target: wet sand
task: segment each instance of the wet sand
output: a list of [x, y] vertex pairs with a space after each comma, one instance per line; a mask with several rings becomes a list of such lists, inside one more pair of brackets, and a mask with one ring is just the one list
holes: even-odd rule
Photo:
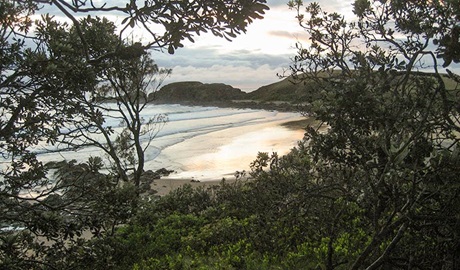
[[[163, 196], [176, 189], [186, 184], [189, 184], [193, 187], [209, 187], [215, 185], [219, 185], [223, 179], [211, 179], [206, 177], [198, 179], [194, 177], [187, 176], [187, 174], [182, 173], [177, 175], [173, 175], [156, 180], [152, 183], [151, 188], [156, 191], [156, 195]], [[298, 132], [303, 132], [305, 127], [314, 123], [314, 120], [307, 118], [308, 119], [303, 119], [278, 123], [279, 126]], [[229, 173], [228, 175], [224, 177], [227, 183], [231, 183], [235, 181], [235, 177]], [[213, 159], [217, 157], [217, 155], [213, 155]], [[251, 161], [255, 159], [255, 155]], [[205, 162], [209, 163], [209, 160]], [[242, 150], [241, 148], [238, 150]]]

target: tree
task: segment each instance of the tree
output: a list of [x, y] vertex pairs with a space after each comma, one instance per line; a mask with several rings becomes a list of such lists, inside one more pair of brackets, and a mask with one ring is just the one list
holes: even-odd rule
[[[38, 156], [49, 152], [49, 145], [57, 146], [52, 151], [66, 150], [71, 144], [62, 145], [63, 139], [79, 120], [94, 125], [104, 121], [96, 110], [93, 115], [80, 101], [85, 97], [95, 96], [101, 85], [101, 78], [116, 80], [126, 76], [135, 68], [146, 67], [146, 75], [161, 71], [146, 58], [141, 58], [147, 48], [167, 48], [170, 53], [181, 46], [184, 39], [209, 30], [218, 36], [230, 38], [244, 31], [253, 19], [260, 18], [266, 8], [265, 1], [187, 1], [159, 3], [147, 0], [142, 8], [132, 1], [120, 7], [97, 6], [93, 1], [1, 1], [0, 6], [0, 68], [1, 72], [0, 89], [0, 147], [3, 160], [0, 175], [1, 224], [3, 229], [13, 225], [19, 227], [20, 231], [4, 229], [0, 232], [0, 253], [2, 268], [19, 269], [38, 267], [59, 268], [73, 267], [72, 261], [62, 254], [79, 255], [78, 249], [83, 240], [74, 238], [89, 228], [97, 231], [104, 226], [104, 221], [93, 224], [93, 217], [87, 219], [88, 208], [84, 207], [84, 201], [93, 200], [87, 205], [96, 207], [95, 213], [103, 213], [101, 209], [97, 210], [97, 200], [103, 201], [105, 196], [98, 197], [92, 192], [85, 194], [89, 185], [79, 182], [86, 179], [90, 184], [95, 181], [103, 186], [102, 192], [114, 189], [113, 179], [102, 175], [94, 166], [94, 160], [81, 164], [68, 163], [60, 165], [73, 171], [60, 177], [50, 177], [55, 167], [44, 165]], [[162, 30], [157, 34], [152, 33], [152, 41], [142, 46], [138, 43], [125, 44], [121, 35], [113, 35], [114, 27], [102, 19], [77, 20], [76, 16], [96, 11], [102, 12], [117, 11], [127, 16], [123, 23], [124, 28], [138, 24], [144, 26], [159, 25]], [[72, 21], [72, 26], [56, 21], [54, 17], [45, 14], [37, 24], [33, 24], [32, 17], [44, 5], [54, 5]], [[141, 119], [137, 116], [132, 130], [141, 134]], [[116, 211], [110, 217], [114, 224], [123, 219]], [[51, 246], [42, 245], [39, 235], [53, 241]], [[119, 203], [124, 205], [132, 199], [122, 194]], [[130, 69], [120, 69], [121, 60], [130, 63]], [[139, 94], [146, 90], [142, 81], [137, 83], [142, 87], [134, 88]], [[106, 201], [103, 206], [114, 205], [119, 202]], [[136, 167], [137, 172], [141, 172], [143, 167]], [[127, 96], [123, 95], [120, 100], [126, 100]], [[142, 157], [138, 156], [139, 166]]]
[[[442, 67], [448, 67], [459, 60], [457, 29], [460, 15], [458, 1], [375, 1], [359, 0], [354, 2], [354, 12], [358, 21], [348, 23], [341, 14], [324, 12], [317, 3], [308, 4], [303, 11], [303, 1], [290, 1], [289, 6], [296, 11], [299, 23], [309, 36], [311, 42], [306, 48], [300, 44], [289, 73], [294, 82], [315, 85], [305, 90], [311, 95], [304, 111], [327, 125], [327, 133], [310, 127], [307, 132], [308, 144], [307, 152], [313, 159], [313, 168], [310, 172], [323, 189], [335, 187], [336, 192], [327, 194], [330, 202], [342, 202], [329, 205], [317, 202], [334, 217], [316, 225], [333, 229], [319, 235], [320, 239], [328, 239], [322, 264], [327, 269], [342, 269], [429, 268], [456, 269], [459, 263], [458, 212], [459, 201], [458, 166], [459, 118], [458, 99], [459, 81], [457, 75], [447, 69], [445, 74], [441, 73], [439, 59], [443, 60]], [[344, 257], [339, 251], [342, 237], [352, 232], [357, 225], [364, 234], [353, 252]], [[358, 207], [359, 221], [349, 218], [350, 209]]]
[[[144, 153], [158, 132], [166, 122], [166, 117], [162, 115], [157, 115], [146, 120], [142, 118], [142, 113], [149, 101], [147, 97], [157, 89], [172, 70], [160, 69], [151, 58], [150, 54], [145, 53], [141, 55], [115, 55], [102, 61], [96, 66], [90, 66], [92, 74], [97, 82], [97, 87], [91, 91], [82, 92], [67, 101], [68, 107], [72, 107], [80, 117], [68, 124], [66, 132], [60, 132], [59, 143], [75, 149], [86, 147], [97, 147], [110, 158], [114, 175], [125, 182], [132, 180], [139, 189], [141, 176], [144, 171]], [[76, 33], [76, 28], [63, 24], [53, 23], [51, 17], [45, 17], [45, 22], [39, 24], [38, 31], [51, 55], [68, 58], [81, 56], [82, 41]], [[97, 57], [104, 55], [118, 47], [127, 49], [137, 45], [120, 44], [116, 34], [114, 24], [106, 19], [94, 18], [90, 16], [79, 21], [81, 32], [90, 51], [91, 57]], [[67, 51], [62, 49], [62, 39], [73, 45], [66, 45]], [[114, 122], [124, 127], [121, 131], [115, 126], [106, 123]]]
[[[120, 174], [132, 170], [132, 176], [135, 187], [139, 190], [141, 177], [144, 172], [145, 152], [148, 148], [153, 140], [166, 122], [168, 116], [160, 114], [153, 116], [148, 119], [142, 119], [141, 114], [148, 104], [149, 100], [149, 95], [156, 91], [171, 71], [167, 69], [159, 69], [150, 57], [145, 55], [137, 59], [126, 61], [118, 61], [114, 63], [112, 70], [106, 70], [107, 85], [101, 88], [109, 91], [115, 97], [117, 108], [111, 110], [120, 114], [116, 118], [121, 120], [120, 124], [124, 126], [122, 131], [116, 138], [114, 148], [107, 152], [111, 153], [115, 152], [116, 155], [111, 154], [112, 159], [115, 161], [117, 156], [124, 160], [123, 171], [118, 170]], [[117, 163], [116, 167], [121, 167]]]
[[168, 53], [173, 53], [178, 48], [183, 47], [182, 40], [187, 39], [193, 42], [193, 36], [201, 33], [211, 31], [215, 36], [225, 38], [229, 40], [246, 31], [247, 26], [255, 19], [262, 19], [264, 12], [267, 8], [265, 0], [246, 0], [230, 1], [226, 0], [212, 1], [193, 0], [189, 1], [161, 1], [149, 0], [142, 3], [131, 1], [117, 5], [111, 5], [107, 2], [102, 4], [96, 3], [92, 0], [73, 1], [59, 0], [45, 1], [33, 0], [22, 0], [18, 3], [32, 5], [42, 4], [55, 5], [75, 25], [77, 33], [82, 40], [86, 59], [96, 62], [116, 54], [123, 54], [127, 52], [123, 49], [113, 51], [98, 58], [91, 58], [89, 45], [84, 42], [83, 34], [75, 15], [99, 12], [107, 13], [112, 11], [125, 17], [122, 22], [121, 36], [128, 27], [140, 26], [149, 32], [152, 40], [147, 44], [141, 47], [130, 47], [131, 53], [139, 54], [145, 49], [154, 48], [159, 49], [167, 47]]

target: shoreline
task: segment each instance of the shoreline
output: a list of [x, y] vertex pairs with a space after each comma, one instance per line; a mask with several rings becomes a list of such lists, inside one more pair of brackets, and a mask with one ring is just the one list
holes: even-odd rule
[[186, 106], [214, 107], [224, 108], [243, 109], [265, 110], [268, 111], [291, 112], [297, 113], [302, 111], [302, 104], [292, 104], [286, 101], [271, 101], [249, 100], [225, 100], [203, 101], [181, 100], [170, 101], [162, 100], [152, 100], [148, 102], [151, 104], [176, 104]]
[[[162, 177], [159, 179], [154, 179], [150, 186], [152, 188], [150, 189], [156, 191], [152, 194], [161, 197], [168, 194], [172, 191], [177, 189], [187, 184], [191, 185], [194, 188], [199, 188], [203, 187], [206, 188], [222, 184], [223, 179], [227, 183], [233, 183], [237, 181], [234, 175], [228, 175], [228, 178], [224, 177], [220, 179], [205, 179], [183, 178], [178, 178], [167, 176]], [[309, 118], [298, 120], [292, 120], [284, 122], [278, 124], [279, 126], [287, 128], [291, 130], [304, 130], [307, 126], [315, 124], [315, 119], [308, 117]]]
[[319, 123], [315, 118], [311, 117], [305, 117], [304, 115], [304, 119], [298, 120], [294, 120], [285, 122], [280, 124], [282, 126], [288, 128], [292, 130], [304, 130], [309, 126], [317, 126], [320, 124]]

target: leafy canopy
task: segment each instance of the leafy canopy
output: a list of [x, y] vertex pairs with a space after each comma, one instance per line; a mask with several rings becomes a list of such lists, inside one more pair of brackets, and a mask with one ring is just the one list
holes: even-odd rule
[[[117, 226], [131, 217], [138, 202], [139, 182], [117, 185], [121, 174], [134, 168], [138, 180], [143, 171], [143, 152], [146, 146], [139, 144], [140, 136], [154, 137], [156, 130], [147, 128], [163, 119], [148, 119], [144, 121], [139, 116], [156, 76], [162, 77], [166, 73], [155, 65], [145, 50], [166, 48], [171, 53], [183, 45], [183, 40], [208, 31], [218, 36], [230, 39], [245, 31], [249, 23], [261, 16], [267, 8], [263, 0], [241, 1], [142, 1], [127, 1], [119, 6], [110, 6], [113, 2], [51, 0], [51, 1], [28, 0], [12, 1], [0, 1], [0, 153], [1, 157], [0, 176], [0, 252], [0, 268], [13, 269], [47, 268], [54, 269], [88, 268], [82, 262], [92, 262], [93, 256], [90, 248], [85, 251], [82, 247], [87, 240], [80, 237], [83, 232], [91, 232], [94, 237], [101, 237], [103, 233], [112, 234]], [[96, 143], [94, 136], [105, 136], [105, 143], [97, 141], [103, 147], [115, 141], [119, 145], [108, 150], [115, 164], [117, 174], [103, 173], [102, 160], [88, 157], [89, 161], [80, 164], [70, 161], [42, 164], [41, 156], [66, 150], [82, 148]], [[108, 111], [99, 104], [107, 99], [109, 94], [133, 114], [123, 119], [129, 125], [129, 131], [121, 133], [117, 141], [111, 129], [104, 124], [104, 114]], [[127, 42], [124, 34], [127, 28], [140, 26], [152, 34], [145, 45], [135, 41]], [[107, 19], [112, 11], [124, 16], [121, 31], [117, 33], [114, 24]], [[45, 12], [45, 6], [56, 7], [71, 23], [63, 22]], [[122, 151], [135, 145], [136, 153]], [[33, 21], [34, 14], [42, 14], [41, 19]], [[101, 17], [93, 17], [95, 13]]]

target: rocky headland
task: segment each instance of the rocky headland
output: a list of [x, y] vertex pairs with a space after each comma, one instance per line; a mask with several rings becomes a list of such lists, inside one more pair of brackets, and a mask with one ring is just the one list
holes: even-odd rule
[[226, 107], [259, 109], [285, 111], [301, 111], [300, 105], [306, 102], [306, 97], [307, 93], [303, 84], [293, 84], [288, 78], [269, 85], [263, 86], [252, 92], [245, 92], [240, 89], [221, 83], [212, 83], [208, 84], [195, 81], [191, 81], [177, 82], [165, 85], [159, 90], [149, 96], [149, 100], [155, 103], [165, 103], [170, 104], [172, 103], [185, 105]]

